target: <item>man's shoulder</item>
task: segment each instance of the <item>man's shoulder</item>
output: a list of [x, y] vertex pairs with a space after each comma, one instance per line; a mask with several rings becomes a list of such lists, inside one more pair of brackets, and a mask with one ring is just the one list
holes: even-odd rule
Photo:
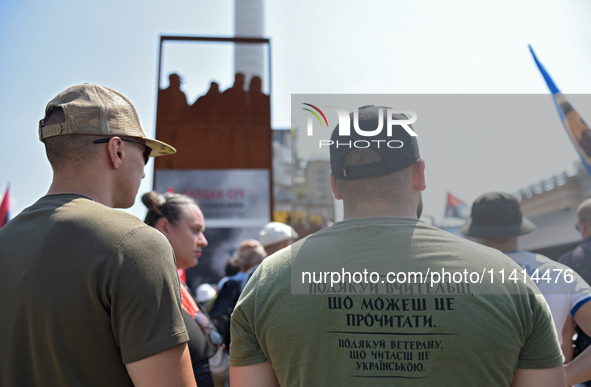
[[49, 228], [49, 233], [54, 232], [68, 238], [68, 230], [76, 230], [77, 238], [91, 238], [98, 241], [102, 240], [111, 242], [122, 239], [131, 234], [146, 240], [160, 238], [161, 233], [141, 221], [136, 217], [121, 210], [112, 208], [78, 195], [52, 195], [41, 198], [21, 214], [15, 218], [15, 224], [19, 229], [31, 231], [38, 227]]
[[82, 200], [71, 202], [68, 210], [70, 214], [62, 219], [65, 221], [70, 221], [74, 223], [81, 223], [85, 225], [84, 229], [92, 232], [93, 229], [106, 236], [116, 237], [130, 234], [131, 233], [139, 237], [143, 236], [146, 238], [157, 238], [161, 233], [154, 228], [147, 225], [136, 217], [119, 209], [114, 209], [95, 202]]
[[495, 269], [510, 268], [511, 270], [519, 267], [514, 261], [498, 250], [485, 246], [416, 220], [396, 218], [376, 218], [375, 220], [364, 219], [339, 223], [310, 235], [266, 258], [263, 263], [264, 270], [275, 275], [281, 272], [290, 272], [294, 267], [307, 266], [313, 267], [322, 266], [320, 262], [361, 262], [370, 265], [384, 259], [395, 259], [400, 262], [431, 262], [435, 264], [472, 267], [486, 267]]
[[[357, 222], [350, 223], [362, 230], [362, 240], [368, 241], [367, 246], [373, 249], [389, 249], [393, 244], [408, 248], [414, 253], [421, 254], [425, 253], [429, 254], [467, 256], [471, 260], [485, 260], [495, 257], [505, 262], [511, 261], [504, 254], [497, 250], [431, 225], [417, 219], [403, 218], [387, 218], [361, 219]], [[349, 239], [351, 235], [350, 228], [334, 229], [339, 234], [339, 238]]]
[[521, 265], [524, 264], [531, 266], [533, 268], [541, 267], [562, 268], [567, 268], [567, 266], [561, 263], [541, 254], [528, 251], [514, 251], [508, 252], [506, 254]]
[[[559, 257], [557, 261], [564, 264], [569, 265], [570, 261], [571, 262], [574, 251], [575, 250], [568, 251], [570, 252], [565, 253]], [[578, 245], [577, 248], [579, 247]]]
[[572, 270], [569, 266], [564, 263], [554, 260], [541, 254], [528, 251], [516, 251], [507, 253], [507, 255], [518, 263], [522, 267], [528, 270], [528, 274], [531, 276], [533, 271], [543, 272], [546, 270], [560, 270], [563, 272], [567, 270]]
[[570, 267], [564, 263], [561, 262], [557, 260], [554, 260], [548, 257], [541, 254], [535, 253], [535, 257], [536, 261], [540, 263], [541, 265], [556, 269], [560, 269], [565, 270], [570, 269]]
[[[378, 218], [365, 218], [340, 222], [305, 237], [265, 259], [265, 261], [274, 262], [275, 265], [293, 261], [301, 251], [309, 252], [310, 247], [315, 250], [322, 249], [333, 250], [337, 246], [361, 246], [369, 252], [381, 249], [390, 250], [393, 244], [404, 245], [404, 247], [418, 247], [421, 253], [431, 250], [441, 253], [469, 256], [471, 260], [478, 259], [486, 260], [493, 257], [504, 262], [514, 262], [499, 251], [433, 226], [416, 219], [380, 217]], [[412, 249], [414, 253], [416, 249]]]
[[558, 258], [558, 262], [560, 262], [569, 266], [585, 263], [591, 260], [591, 237], [582, 241], [577, 247], [570, 251], [562, 255]]

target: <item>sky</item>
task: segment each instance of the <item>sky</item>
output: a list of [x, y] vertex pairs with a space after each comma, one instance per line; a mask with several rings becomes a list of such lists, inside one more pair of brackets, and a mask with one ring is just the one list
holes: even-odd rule
[[[424, 212], [440, 221], [444, 214], [445, 195], [449, 191], [469, 204], [484, 191], [514, 192], [565, 171], [572, 174], [578, 157], [559, 120], [544, 81], [535, 66], [528, 49], [529, 43], [564, 94], [581, 94], [570, 101], [588, 123], [591, 119], [591, 71], [591, 50], [587, 49], [591, 36], [591, 4], [585, 0], [508, 1], [482, 2], [458, 0], [439, 1], [367, 0], [363, 2], [344, 1], [265, 1], [265, 36], [271, 39], [272, 128], [289, 128], [291, 124], [290, 103], [292, 94], [395, 94], [438, 95], [475, 94], [487, 102], [486, 95], [544, 95], [527, 114], [543, 116], [544, 125], [515, 124], [504, 111], [498, 111], [498, 120], [482, 125], [476, 113], [454, 110], [455, 120], [473, 124], [459, 131], [443, 109], [438, 113], [447, 118], [446, 125], [421, 126], [419, 144], [426, 163], [427, 190], [423, 193]], [[10, 183], [12, 217], [45, 194], [51, 182], [51, 170], [36, 130], [47, 102], [67, 87], [87, 81], [118, 90], [133, 100], [147, 135], [153, 137], [155, 129], [159, 35], [233, 37], [233, 1], [169, 0], [105, 0], [98, 2], [74, 1], [0, 0], [0, 104], [2, 108], [0, 167], [0, 193]], [[205, 91], [210, 80], [217, 80], [223, 89], [232, 84], [232, 55], [228, 48], [199, 48], [169, 45], [165, 52], [163, 79], [172, 71], [185, 71], [183, 88], [190, 99]], [[152, 187], [153, 161], [150, 161], [134, 207], [126, 211], [142, 218], [146, 212], [138, 197]]]

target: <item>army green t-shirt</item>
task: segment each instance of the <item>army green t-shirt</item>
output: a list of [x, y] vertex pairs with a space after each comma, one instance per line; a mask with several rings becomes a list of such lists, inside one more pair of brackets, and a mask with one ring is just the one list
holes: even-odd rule
[[133, 385], [124, 365], [149, 357], [188, 340], [181, 312], [179, 281], [172, 249], [163, 235], [127, 213], [112, 209], [77, 195], [54, 195], [44, 197], [13, 219], [0, 230], [0, 351], [0, 386], [116, 386]]
[[[547, 304], [521, 268], [502, 253], [463, 239], [413, 219], [384, 217], [344, 221], [310, 236], [264, 260], [246, 287], [233, 313], [230, 364], [238, 367], [270, 362], [282, 386], [362, 386], [366, 385], [437, 386], [510, 385], [515, 368], [552, 368], [562, 364], [563, 359]], [[334, 272], [342, 277], [340, 282]]]

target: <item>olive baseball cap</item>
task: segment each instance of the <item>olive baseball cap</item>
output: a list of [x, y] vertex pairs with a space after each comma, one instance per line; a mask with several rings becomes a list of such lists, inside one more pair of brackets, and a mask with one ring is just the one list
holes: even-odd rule
[[[331, 172], [335, 178], [349, 180], [363, 179], [390, 174], [410, 166], [420, 159], [416, 136], [412, 136], [400, 125], [392, 125], [392, 136], [387, 136], [387, 130], [383, 129], [376, 135], [369, 137], [360, 135], [356, 130], [351, 130], [349, 135], [341, 136], [338, 124], [332, 133], [330, 151]], [[380, 106], [362, 106], [357, 111], [359, 128], [364, 131], [371, 131], [377, 128], [381, 120], [385, 120], [385, 112], [391, 108]], [[356, 149], [352, 144], [360, 143], [363, 149], [372, 149], [381, 155], [381, 160], [373, 163], [362, 165], [345, 165], [345, 159], [348, 153]], [[396, 120], [406, 120], [409, 118], [401, 113], [396, 113], [391, 117]], [[350, 113], [350, 127], [354, 128], [355, 113]]]
[[[39, 123], [39, 137], [41, 141], [47, 138], [61, 135], [78, 134], [85, 135], [124, 136], [144, 139], [147, 146], [153, 149], [150, 156], [154, 157], [176, 153], [176, 149], [168, 144], [154, 139], [147, 138], [142, 128], [136, 109], [127, 97], [116, 91], [102, 86], [87, 83], [68, 88], [48, 103], [45, 110], [45, 116]], [[45, 125], [45, 121], [54, 108], [61, 108], [65, 117], [65, 122], [48, 125]]]
[[467, 221], [460, 229], [460, 233], [467, 236], [483, 238], [502, 238], [519, 236], [533, 231], [537, 228], [528, 218], [523, 215], [517, 198], [507, 193], [499, 192], [491, 192], [482, 195], [475, 200], [472, 206], [471, 216]]

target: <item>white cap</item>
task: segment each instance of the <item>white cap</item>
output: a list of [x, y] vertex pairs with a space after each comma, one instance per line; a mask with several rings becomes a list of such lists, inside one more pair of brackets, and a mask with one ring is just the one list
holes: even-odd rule
[[291, 227], [285, 224], [278, 222], [270, 222], [265, 225], [259, 232], [259, 238], [263, 246], [266, 246], [281, 242], [290, 239], [297, 239], [298, 235], [295, 230]]
[[200, 303], [209, 301], [212, 298], [216, 295], [216, 290], [209, 284], [205, 283], [198, 286], [196, 293], [196, 301]]

